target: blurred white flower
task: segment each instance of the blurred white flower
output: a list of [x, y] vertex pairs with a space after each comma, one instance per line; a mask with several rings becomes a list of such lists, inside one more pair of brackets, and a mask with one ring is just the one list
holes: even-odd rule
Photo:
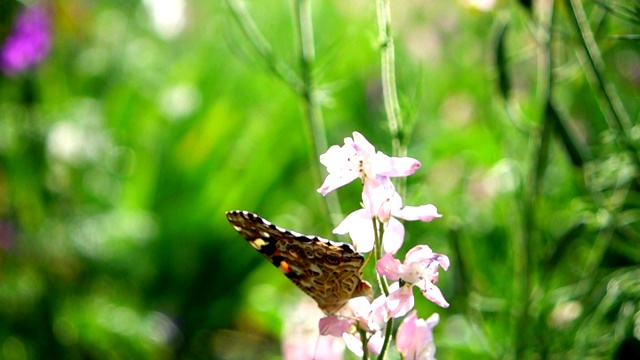
[[468, 5], [473, 8], [478, 9], [478, 10], [487, 12], [492, 10], [494, 8], [496, 0], [467, 0]]
[[186, 8], [186, 4], [184, 0], [143, 0], [145, 5], [152, 18], [154, 28], [160, 37], [168, 40], [173, 38], [179, 34], [184, 28], [186, 21], [185, 12]]
[[291, 311], [285, 319], [283, 336], [282, 337], [282, 347], [283, 359], [287, 360], [300, 359], [333, 360], [342, 360], [345, 346], [341, 339], [331, 336], [321, 336], [318, 324], [318, 320], [323, 314], [314, 302], [309, 298], [303, 298], [296, 308]]
[[192, 114], [198, 107], [201, 101], [201, 96], [199, 90], [194, 85], [186, 83], [188, 84], [179, 84], [166, 89], [160, 94], [160, 103], [159, 105], [165, 115], [172, 121], [179, 121]]

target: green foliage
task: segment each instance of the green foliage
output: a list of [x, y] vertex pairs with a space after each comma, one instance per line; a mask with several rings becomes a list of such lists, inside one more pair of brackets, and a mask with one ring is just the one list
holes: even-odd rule
[[[387, 154], [393, 147], [382, 99], [375, 1], [312, 1], [315, 55], [305, 84], [290, 2], [259, 0], [246, 2], [246, 11], [270, 48], [267, 58], [255, 48], [229, 5], [239, 1], [186, 1], [185, 27], [174, 36], [155, 29], [147, 2], [55, 0], [49, 2], [56, 28], [52, 52], [40, 67], [20, 76], [0, 76], [0, 358], [278, 358], [288, 313], [301, 293], [248, 246], [225, 221], [225, 210], [244, 209], [261, 214], [282, 226], [330, 238], [332, 219], [322, 198], [315, 145], [320, 137], [338, 145], [356, 129]], [[447, 310], [417, 300], [421, 318], [437, 311], [442, 319], [434, 333], [438, 358], [623, 358], [638, 341], [640, 322], [640, 189], [639, 185], [640, 55], [637, 41], [625, 41], [638, 32], [638, 7], [633, 1], [499, 2], [485, 13], [462, 2], [394, 1], [391, 8], [397, 84], [408, 153], [424, 165], [407, 183], [407, 204], [434, 203], [445, 217], [430, 223], [406, 224], [408, 244], [424, 243], [452, 259], [451, 269], [441, 275], [439, 285], [452, 306]], [[355, 185], [338, 190], [344, 214], [356, 209], [360, 189]], [[18, 1], [1, 1], [0, 43], [9, 30], [5, 20], [18, 9]], [[327, 134], [313, 133], [306, 106], [319, 107]], [[286, 68], [299, 84], [275, 70]], [[577, 15], [586, 6], [587, 24]]]

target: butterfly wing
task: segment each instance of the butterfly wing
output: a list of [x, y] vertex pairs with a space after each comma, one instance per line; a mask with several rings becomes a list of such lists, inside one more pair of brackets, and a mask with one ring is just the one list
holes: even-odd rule
[[303, 235], [277, 226], [255, 214], [245, 211], [231, 211], [226, 213], [228, 220], [233, 226], [249, 243], [253, 247], [275, 266], [279, 268], [285, 275], [307, 294], [314, 299], [325, 313], [333, 313], [340, 309], [353, 297], [371, 294], [371, 285], [362, 279], [362, 269], [365, 259], [349, 244], [333, 242], [316, 236]]

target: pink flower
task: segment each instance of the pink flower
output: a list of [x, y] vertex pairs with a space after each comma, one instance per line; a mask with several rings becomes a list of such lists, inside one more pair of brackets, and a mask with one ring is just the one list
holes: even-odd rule
[[375, 180], [382, 177], [390, 177], [407, 176], [413, 174], [421, 165], [418, 160], [407, 157], [400, 158], [388, 156], [381, 152], [376, 152], [375, 147], [361, 134], [353, 131], [353, 138], [345, 138], [343, 147], [333, 145], [325, 153], [320, 156], [320, 161], [327, 169], [328, 175], [318, 192], [324, 195], [359, 178], [366, 184], [371, 180]]
[[437, 208], [431, 204], [416, 206], [406, 206], [394, 210], [390, 213], [395, 217], [403, 219], [409, 221], [414, 221], [419, 220], [425, 222], [429, 222], [436, 218], [442, 217], [442, 215], [438, 213]]
[[313, 334], [306, 333], [298, 329], [296, 329], [294, 334], [285, 339], [282, 346], [283, 356], [283, 360], [313, 359], [320, 360], [338, 360], [343, 359], [344, 351], [344, 346], [339, 339], [329, 336], [318, 336], [317, 332]]
[[412, 285], [418, 287], [426, 298], [440, 306], [445, 308], [449, 306], [438, 287], [434, 284], [438, 281], [438, 267], [442, 267], [446, 271], [450, 264], [447, 256], [435, 253], [426, 245], [419, 245], [410, 250], [406, 256], [403, 264], [388, 253], [383, 256], [376, 264], [376, 269], [379, 274], [393, 280], [397, 280], [401, 279], [405, 284], [389, 295], [389, 299], [393, 299], [397, 302], [389, 305], [392, 312], [397, 307], [406, 307], [413, 304], [413, 294], [411, 290]]
[[406, 317], [399, 327], [396, 335], [397, 337], [396, 344], [399, 352], [405, 360], [428, 360], [435, 359], [435, 353], [436, 349], [434, 344], [432, 331], [439, 321], [439, 316], [436, 312], [427, 319], [418, 319], [415, 310], [410, 315]]
[[395, 282], [389, 286], [389, 291], [390, 293], [385, 303], [386, 308], [389, 317], [396, 318], [406, 315], [414, 306], [415, 301], [413, 295], [412, 286], [400, 286], [399, 282]]
[[387, 319], [384, 303], [384, 297], [378, 298], [371, 303], [364, 297], [358, 297], [350, 300], [347, 306], [340, 310], [340, 314], [331, 314], [319, 320], [320, 335], [329, 335], [337, 337], [342, 337], [348, 349], [358, 356], [362, 356], [363, 352], [363, 347], [359, 329], [364, 330], [367, 334], [367, 344], [368, 348], [372, 353], [379, 354], [382, 346], [383, 341], [382, 330]]
[[387, 184], [382, 184], [375, 186], [370, 186], [363, 191], [363, 202], [364, 206], [368, 211], [376, 216], [381, 222], [386, 223], [390, 221], [393, 217], [409, 221], [414, 221], [419, 220], [425, 222], [429, 222], [436, 218], [443, 217], [438, 213], [437, 209], [434, 205], [430, 204], [419, 206], [403, 206], [403, 202], [401, 197], [395, 190], [392, 183]]
[[427, 222], [442, 216], [434, 205], [410, 206], [403, 207], [402, 200], [391, 183], [381, 183], [374, 180], [369, 186], [365, 186], [362, 196], [364, 207], [351, 213], [332, 231], [337, 234], [349, 234], [351, 238], [356, 251], [363, 253], [369, 252], [373, 249], [375, 237], [372, 219], [375, 217], [384, 224], [384, 231], [382, 240], [383, 248], [386, 253], [396, 253], [403, 244], [405, 231], [402, 223], [397, 218], [412, 221], [419, 220]]

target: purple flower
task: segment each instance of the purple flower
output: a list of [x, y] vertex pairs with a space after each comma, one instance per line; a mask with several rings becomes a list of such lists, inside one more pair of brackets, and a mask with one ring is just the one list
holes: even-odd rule
[[8, 76], [19, 74], [34, 66], [46, 58], [50, 51], [52, 38], [51, 33], [51, 22], [48, 14], [45, 8], [41, 6], [33, 6], [25, 9], [17, 16], [11, 32], [3, 44], [0, 50], [0, 68]]

